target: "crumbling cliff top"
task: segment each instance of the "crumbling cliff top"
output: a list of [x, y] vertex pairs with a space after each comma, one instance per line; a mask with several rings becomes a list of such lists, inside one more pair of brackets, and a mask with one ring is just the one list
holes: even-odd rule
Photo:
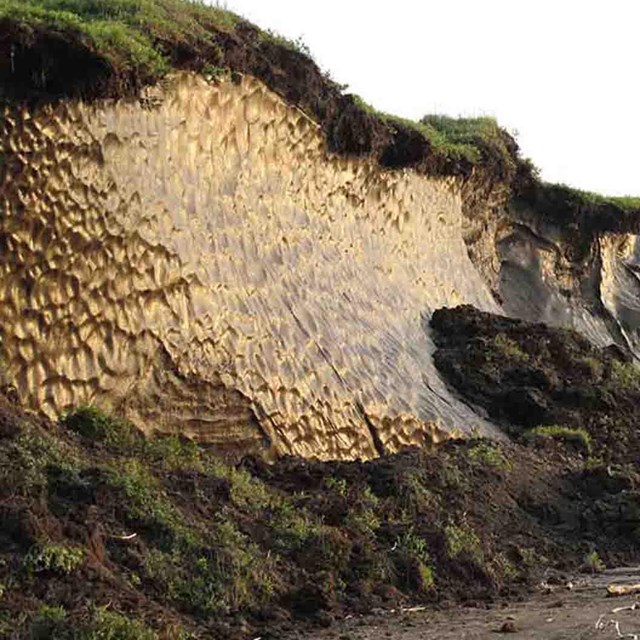
[[640, 202], [637, 198], [605, 198], [559, 185], [542, 184], [532, 163], [522, 158], [515, 139], [491, 118], [451, 118], [444, 116], [427, 116], [417, 123], [375, 111], [357, 96], [349, 94], [316, 65], [305, 45], [262, 30], [231, 11], [186, 0], [0, 0], [0, 100], [48, 101], [66, 98], [117, 98], [137, 95], [144, 86], [156, 83], [172, 70], [192, 70], [215, 78], [228, 72], [254, 75], [289, 102], [300, 107], [321, 124], [329, 150], [342, 154], [374, 157], [384, 168], [410, 168], [429, 175], [459, 177], [483, 186], [483, 192], [502, 187], [514, 194], [518, 204], [540, 209], [543, 216], [565, 225], [585, 225], [603, 232], [636, 231]]

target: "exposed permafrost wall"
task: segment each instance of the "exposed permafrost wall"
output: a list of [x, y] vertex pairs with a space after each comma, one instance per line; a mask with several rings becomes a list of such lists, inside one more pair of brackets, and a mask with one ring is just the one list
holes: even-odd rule
[[501, 265], [499, 291], [505, 313], [525, 320], [574, 329], [588, 338], [594, 345], [602, 347], [615, 343], [630, 350], [640, 359], [640, 244], [637, 236], [629, 234], [604, 233], [597, 235], [587, 244], [582, 243], [577, 229], [574, 244], [567, 240], [567, 230], [554, 225], [534, 211], [512, 211], [495, 235], [493, 243], [497, 248]]
[[1, 140], [5, 159], [0, 204], [0, 284], [1, 362], [25, 404], [53, 416], [79, 404], [92, 402], [117, 408], [148, 429], [177, 431], [246, 450], [267, 447], [273, 452], [330, 458], [367, 457], [439, 437], [443, 431], [492, 428], [448, 392], [432, 365], [426, 320], [433, 308], [462, 303], [497, 311], [489, 290], [470, 261], [462, 237], [461, 195], [455, 181], [430, 179], [410, 171], [388, 172], [369, 162], [328, 155], [318, 125], [253, 79], [211, 85], [198, 76], [175, 76], [143, 105], [138, 102], [84, 104], [67, 102], [51, 107], [7, 113]]

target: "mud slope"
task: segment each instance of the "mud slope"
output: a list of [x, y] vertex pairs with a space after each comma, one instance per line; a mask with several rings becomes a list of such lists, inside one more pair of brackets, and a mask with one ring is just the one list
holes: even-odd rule
[[151, 425], [248, 450], [271, 446], [274, 452], [336, 458], [365, 457], [438, 438], [453, 427], [491, 433], [491, 427], [448, 393], [433, 366], [426, 324], [432, 308], [466, 302], [486, 310], [499, 310], [469, 257], [462, 235], [462, 194], [456, 179], [430, 178], [411, 171], [385, 171], [373, 162], [328, 154], [319, 126], [252, 78], [209, 84], [200, 76], [181, 74], [149, 93], [145, 109], [136, 101], [82, 103], [69, 101], [33, 110], [25, 108], [8, 112], [1, 135], [5, 160], [2, 187], [0, 282], [0, 323], [3, 328], [1, 360], [7, 364], [6, 374], [27, 406], [53, 416], [84, 402], [116, 407], [141, 426]]

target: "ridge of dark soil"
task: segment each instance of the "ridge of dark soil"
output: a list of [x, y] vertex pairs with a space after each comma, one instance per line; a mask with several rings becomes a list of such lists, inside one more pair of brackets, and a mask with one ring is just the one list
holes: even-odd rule
[[511, 212], [517, 216], [532, 217], [539, 222], [551, 225], [559, 231], [568, 249], [567, 256], [577, 263], [584, 260], [591, 250], [597, 237], [608, 234], [637, 234], [640, 230], [640, 200], [636, 198], [607, 198], [573, 189], [565, 185], [543, 183], [530, 174], [521, 174], [514, 187], [511, 202]]
[[435, 364], [449, 383], [468, 400], [485, 410], [492, 419], [502, 422], [513, 435], [524, 435], [535, 427], [552, 425], [586, 431], [593, 445], [593, 454], [609, 462], [622, 463], [638, 463], [640, 455], [640, 372], [624, 351], [615, 345], [602, 349], [596, 348], [585, 338], [575, 332], [482, 312], [470, 306], [436, 310], [431, 321], [437, 350], [434, 355]]

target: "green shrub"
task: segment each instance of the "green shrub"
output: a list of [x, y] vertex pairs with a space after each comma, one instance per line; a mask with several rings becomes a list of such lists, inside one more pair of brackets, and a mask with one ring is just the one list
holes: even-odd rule
[[410, 567], [416, 567], [420, 580], [420, 587], [424, 589], [429, 589], [433, 587], [435, 582], [435, 576], [431, 557], [426, 540], [419, 536], [411, 529], [403, 534], [396, 542], [394, 551], [399, 561], [400, 567], [403, 567], [405, 571]]
[[72, 573], [80, 567], [85, 562], [85, 552], [82, 548], [57, 545], [37, 545], [31, 549], [24, 559], [24, 566], [27, 571], [31, 573], [37, 573], [46, 571], [50, 571], [64, 575]]
[[139, 521], [148, 528], [150, 533], [166, 540], [170, 545], [183, 540], [190, 541], [192, 536], [189, 529], [185, 524], [182, 514], [165, 496], [158, 481], [140, 461], [131, 459], [110, 467], [106, 471], [106, 479], [110, 486], [123, 492], [127, 499], [122, 506], [130, 520]]
[[257, 546], [230, 521], [221, 516], [210, 532], [209, 546], [205, 546], [202, 539], [199, 544], [189, 543], [176, 545], [170, 552], [150, 550], [145, 557], [145, 572], [148, 579], [154, 582], [167, 598], [187, 609], [206, 615], [225, 613], [262, 604], [273, 595], [275, 587], [275, 572], [272, 560], [264, 555]]
[[[345, 521], [346, 527], [352, 531], [356, 532], [371, 539], [375, 539], [376, 532], [380, 529], [382, 523], [379, 511], [379, 498], [372, 492], [370, 487], [366, 485], [357, 492], [357, 500], [352, 503]], [[345, 493], [346, 491], [346, 481], [345, 483]]]
[[508, 582], [515, 580], [518, 576], [518, 572], [514, 564], [502, 553], [497, 553], [492, 559], [492, 567], [494, 575], [500, 580]]
[[419, 571], [423, 588], [432, 588], [435, 584], [435, 580], [434, 571], [432, 567], [421, 563], [419, 566]]
[[221, 79], [230, 74], [231, 70], [227, 67], [221, 67], [207, 63], [202, 69], [202, 74], [211, 78], [216, 79]]
[[142, 434], [130, 423], [119, 418], [107, 415], [95, 406], [88, 405], [80, 407], [74, 411], [67, 414], [61, 419], [61, 425], [66, 428], [77, 433], [84, 438], [91, 441], [102, 442], [112, 446], [132, 449], [141, 446], [143, 439]]
[[418, 514], [430, 508], [432, 508], [437, 500], [436, 496], [427, 488], [427, 482], [423, 471], [415, 469], [410, 469], [398, 476], [398, 497], [401, 508], [408, 513], [410, 519], [413, 519]]
[[457, 491], [463, 491], [467, 490], [468, 484], [468, 480], [465, 474], [461, 470], [455, 457], [451, 456], [445, 456], [445, 464], [442, 470], [442, 479], [445, 487], [450, 490]]
[[595, 549], [589, 553], [584, 557], [581, 569], [583, 572], [596, 573], [600, 573], [604, 571], [606, 567], [604, 563]]
[[261, 32], [261, 39], [272, 42], [278, 45], [301, 54], [309, 58], [312, 58], [312, 54], [309, 48], [301, 37], [294, 39], [287, 38], [271, 30]]
[[366, 507], [355, 510], [348, 515], [345, 523], [347, 528], [366, 536], [375, 537], [375, 533], [381, 526], [381, 521], [375, 510], [369, 507]]
[[174, 435], [168, 436], [157, 436], [146, 442], [144, 456], [152, 462], [161, 464], [165, 468], [171, 470], [186, 470], [205, 471], [205, 465], [201, 448], [196, 442]]
[[[42, 606], [30, 628], [30, 640], [158, 640], [158, 634], [147, 626], [141, 621], [129, 618], [122, 614], [101, 609], [95, 610], [88, 622], [71, 621], [65, 610], [61, 607], [49, 606]], [[183, 635], [178, 637], [187, 637]]]
[[0, 489], [15, 495], [34, 497], [45, 493], [48, 485], [48, 471], [52, 466], [71, 471], [76, 468], [76, 461], [73, 453], [64, 449], [60, 444], [49, 435], [37, 430], [27, 424], [17, 439], [5, 441], [0, 449]]
[[468, 458], [472, 463], [482, 467], [488, 467], [500, 471], [510, 471], [513, 467], [509, 460], [508, 461], [498, 446], [487, 442], [480, 442], [468, 450]]
[[215, 461], [206, 470], [219, 478], [225, 478], [229, 483], [232, 502], [238, 506], [248, 508], [252, 510], [261, 510], [270, 506], [272, 502], [273, 498], [266, 486], [262, 481], [254, 477], [244, 469], [241, 469]]
[[337, 493], [343, 497], [347, 495], [347, 483], [345, 479], [338, 479], [334, 477], [330, 477], [326, 479], [325, 484], [328, 489]]
[[592, 439], [589, 433], [583, 429], [566, 427], [559, 425], [550, 425], [537, 427], [529, 431], [526, 436], [528, 439], [537, 440], [551, 438], [556, 439], [571, 444], [590, 456], [592, 452]]
[[88, 628], [79, 634], [78, 640], [158, 640], [158, 634], [147, 626], [141, 621], [129, 618], [117, 612], [112, 612], [101, 609], [98, 610]]
[[516, 360], [522, 362], [528, 362], [530, 358], [528, 354], [523, 350], [517, 342], [504, 334], [501, 333], [496, 335], [492, 342], [493, 347], [500, 353], [500, 355], [512, 360]]
[[449, 557], [454, 558], [458, 557], [460, 554], [465, 553], [477, 560], [481, 559], [482, 553], [480, 541], [476, 533], [467, 524], [457, 525], [451, 523], [445, 526], [444, 531], [446, 547]]
[[420, 560], [426, 563], [430, 563], [431, 559], [428, 550], [428, 544], [423, 538], [415, 534], [412, 528], [410, 530], [404, 533], [396, 542], [396, 550], [400, 553], [415, 557]]
[[639, 367], [633, 363], [628, 363], [617, 361], [613, 361], [612, 366], [610, 384], [617, 388], [626, 389], [640, 389], [640, 367]]
[[284, 500], [271, 506], [271, 520], [270, 525], [273, 530], [275, 548], [282, 552], [289, 553], [303, 549], [313, 537], [320, 537], [322, 524], [304, 510], [299, 509], [292, 501]]

